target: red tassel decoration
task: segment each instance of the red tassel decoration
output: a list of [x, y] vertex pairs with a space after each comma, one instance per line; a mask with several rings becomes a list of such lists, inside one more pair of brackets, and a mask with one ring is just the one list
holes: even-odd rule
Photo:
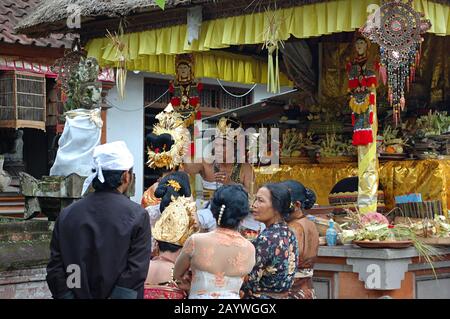
[[369, 103], [370, 105], [374, 105], [375, 103], [375, 95], [372, 93], [370, 93], [369, 99]]
[[354, 111], [351, 116], [352, 118], [352, 126], [354, 126], [356, 121]]
[[197, 85], [197, 89], [199, 92], [200, 93], [203, 89], [203, 85], [200, 81]]
[[368, 80], [365, 78], [364, 77], [361, 81], [361, 86], [364, 87], [368, 87], [369, 85], [368, 84]]
[[367, 78], [366, 83], [367, 81], [367, 86], [369, 87], [376, 86], [377, 84], [377, 80], [376, 76], [371, 76], [373, 77]]
[[172, 95], [174, 92], [174, 88], [173, 83], [170, 83], [169, 86], [169, 91]]
[[373, 124], [373, 112], [371, 111], [369, 115], [369, 123], [372, 124]]
[[362, 145], [366, 145], [373, 142], [373, 137], [372, 130], [370, 129], [366, 130], [361, 130], [355, 131], [353, 135], [353, 139], [352, 144], [355, 146]]
[[172, 107], [173, 106], [175, 107], [180, 106], [181, 100], [179, 97], [172, 97], [171, 100]]
[[400, 104], [401, 110], [404, 110], [405, 104], [406, 103], [404, 95], [402, 93], [402, 97], [400, 99]]
[[385, 66], [384, 65], [380, 65], [380, 69], [379, 73], [381, 78], [384, 85], [386, 85], [387, 79], [387, 71]]
[[194, 156], [195, 152], [195, 146], [194, 142], [191, 142], [190, 153], [191, 157]]
[[193, 96], [195, 97], [190, 97], [189, 100], [189, 104], [194, 107], [195, 107], [199, 104], [200, 100], [198, 96]]
[[350, 79], [348, 82], [348, 86], [350, 89], [354, 89], [358, 87], [359, 86], [359, 82], [358, 79]]
[[350, 61], [348, 64], [347, 62], [346, 69], [347, 73], [349, 73], [351, 69], [351, 65], [352, 65]]
[[196, 120], [201, 120], [202, 116], [201, 111], [197, 111], [196, 114]]
[[377, 72], [381, 71], [380, 70], [380, 65], [379, 61], [377, 61], [374, 63], [374, 67]]

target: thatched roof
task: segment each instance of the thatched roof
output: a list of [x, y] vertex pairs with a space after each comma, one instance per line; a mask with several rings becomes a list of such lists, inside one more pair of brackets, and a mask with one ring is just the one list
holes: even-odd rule
[[[273, 5], [273, 0], [167, 0], [166, 11], [162, 11], [152, 0], [42, 0], [41, 4], [30, 14], [17, 24], [15, 29], [17, 33], [25, 34], [30, 37], [39, 37], [46, 36], [51, 33], [63, 33], [78, 32], [78, 29], [69, 29], [66, 22], [68, 17], [72, 16], [73, 9], [76, 5], [81, 13], [81, 27], [84, 32], [86, 28], [96, 29], [98, 25], [88, 23], [94, 21], [140, 14], [149, 12], [150, 16], [144, 16], [145, 24], [157, 24], [162, 20], [168, 25], [185, 23], [185, 14], [180, 14], [184, 8], [196, 5], [204, 5], [204, 20], [236, 15], [263, 10], [267, 4]], [[314, 3], [332, 1], [330, 0], [276, 0], [278, 8], [285, 7], [303, 5]], [[432, 2], [450, 4], [450, 0], [431, 0]], [[361, 0], [353, 0], [357, 3]], [[181, 10], [170, 10], [179, 8]]]
[[[162, 10], [151, 0], [45, 0], [36, 8], [33, 13], [29, 15], [17, 24], [16, 31], [32, 37], [38, 37], [54, 32], [68, 31], [66, 24], [67, 18], [72, 16], [75, 7], [79, 8], [82, 18], [81, 23], [92, 18], [101, 16], [106, 17], [111, 17], [126, 16], [135, 12], [147, 10]], [[167, 0], [166, 8], [171, 8], [184, 5], [189, 5], [206, 1], [192, 0]]]
[[[89, 33], [96, 32], [97, 26], [100, 33], [104, 32], [102, 24], [92, 24], [93, 20], [98, 21], [105, 21], [111, 18], [109, 23], [117, 27], [117, 23], [114, 18], [140, 15], [146, 25], [150, 28], [186, 23], [186, 14], [182, 11], [191, 6], [198, 5], [203, 5], [203, 19], [206, 20], [255, 12], [264, 10], [267, 6], [273, 6], [273, 0], [167, 0], [166, 5], [167, 10], [163, 11], [151, 0], [44, 0], [36, 9], [34, 13], [23, 19], [16, 27], [16, 32], [32, 37], [46, 36], [50, 33], [63, 33], [72, 32]], [[78, 5], [81, 16], [81, 30], [69, 29], [66, 24], [67, 18], [72, 16], [73, 9], [67, 9]], [[278, 8], [329, 1], [331, 0], [276, 0]], [[127, 31], [140, 28], [135, 26], [143, 21], [133, 21], [134, 25], [130, 25]]]

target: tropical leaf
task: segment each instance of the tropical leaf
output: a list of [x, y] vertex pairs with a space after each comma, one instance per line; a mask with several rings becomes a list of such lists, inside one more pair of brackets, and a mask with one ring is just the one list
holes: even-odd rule
[[156, 0], [154, 1], [163, 11], [165, 8], [166, 0]]

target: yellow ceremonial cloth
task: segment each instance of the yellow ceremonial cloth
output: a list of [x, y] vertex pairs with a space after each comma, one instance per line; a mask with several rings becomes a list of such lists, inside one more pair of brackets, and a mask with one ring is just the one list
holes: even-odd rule
[[[413, 193], [421, 193], [423, 200], [441, 200], [445, 214], [450, 206], [450, 160], [406, 160], [404, 161], [394, 161], [380, 162], [379, 167], [379, 182], [384, 187], [386, 207], [390, 209], [395, 206], [395, 196]], [[266, 183], [292, 179], [296, 180], [302, 183], [307, 187], [313, 189], [317, 196], [317, 201], [319, 205], [329, 205], [328, 200], [329, 193], [334, 185], [343, 178], [359, 175], [356, 161], [355, 163], [280, 165], [278, 168], [266, 167], [255, 168], [256, 178], [256, 184], [260, 186]]]
[[[244, 83], [267, 83], [267, 63], [258, 60], [253, 57], [216, 51], [235, 45], [243, 45], [260, 44], [264, 42], [264, 33], [267, 27], [268, 20], [264, 12], [259, 12], [237, 16], [203, 21], [201, 26], [198, 40], [188, 43], [188, 29], [186, 24], [172, 26], [125, 34], [122, 39], [127, 44], [127, 69], [154, 72], [175, 75], [174, 62], [176, 54], [189, 53], [194, 53], [196, 63], [194, 72], [196, 77], [210, 77], [230, 81]], [[292, 36], [298, 38], [307, 38], [343, 32], [352, 32], [366, 23], [368, 5], [380, 5], [382, 0], [331, 0], [322, 2], [279, 9], [277, 14], [281, 19], [279, 34], [280, 40], [287, 40]], [[426, 18], [431, 20], [432, 26], [429, 32], [441, 36], [450, 35], [450, 5], [434, 2], [430, 0], [413, 0], [414, 9], [424, 13]], [[85, 47], [89, 56], [96, 57], [101, 67], [106, 66], [116, 65], [119, 58], [110, 40], [105, 37], [89, 40]], [[280, 73], [281, 85], [290, 85], [286, 76]]]

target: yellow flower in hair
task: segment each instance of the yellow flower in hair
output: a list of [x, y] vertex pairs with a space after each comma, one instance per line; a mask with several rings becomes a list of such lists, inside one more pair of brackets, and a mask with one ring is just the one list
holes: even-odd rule
[[167, 185], [172, 187], [177, 193], [181, 188], [180, 184], [176, 181], [171, 179], [172, 180], [168, 180], [168, 184]]

